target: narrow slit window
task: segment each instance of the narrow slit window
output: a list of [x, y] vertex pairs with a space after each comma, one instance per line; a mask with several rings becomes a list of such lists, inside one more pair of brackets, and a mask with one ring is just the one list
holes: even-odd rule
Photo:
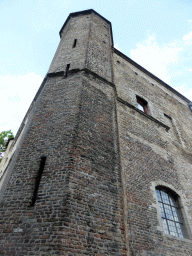
[[73, 46], [72, 48], [75, 48], [77, 43], [77, 39], [74, 39]]
[[70, 66], [70, 64], [67, 64], [66, 68], [65, 77], [67, 77]]
[[38, 192], [39, 186], [41, 179], [45, 164], [46, 160], [46, 157], [45, 156], [41, 157], [41, 159], [39, 168], [35, 181], [35, 185], [32, 198], [31, 201], [30, 206], [34, 206], [36, 201]]

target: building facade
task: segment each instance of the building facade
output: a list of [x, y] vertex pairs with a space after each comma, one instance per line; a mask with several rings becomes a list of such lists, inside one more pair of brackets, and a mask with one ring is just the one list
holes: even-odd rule
[[111, 23], [93, 10], [88, 10], [70, 14], [60, 32], [61, 40], [48, 72], [28, 111], [14, 140], [9, 149], [9, 160], [4, 168], [0, 183], [0, 255], [68, 255], [103, 255], [142, 256], [151, 255], [159, 256], [192, 255], [192, 114], [192, 107], [190, 101], [165, 83], [113, 47], [113, 41]]

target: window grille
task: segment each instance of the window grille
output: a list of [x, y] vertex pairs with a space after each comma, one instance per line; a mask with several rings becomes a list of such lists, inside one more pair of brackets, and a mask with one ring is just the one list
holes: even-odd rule
[[161, 216], [163, 224], [164, 232], [167, 234], [178, 237], [182, 238], [186, 237], [184, 235], [184, 227], [180, 209], [179, 208], [178, 197], [172, 193], [170, 191], [163, 188], [156, 188], [156, 192], [159, 205], [160, 209]]

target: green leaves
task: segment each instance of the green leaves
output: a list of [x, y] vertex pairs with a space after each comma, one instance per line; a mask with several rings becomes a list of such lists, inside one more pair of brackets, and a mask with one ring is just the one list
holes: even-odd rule
[[0, 163], [1, 161], [3, 156], [3, 152], [5, 152], [7, 147], [7, 143], [9, 139], [14, 138], [13, 132], [10, 130], [8, 131], [2, 131], [0, 134]]

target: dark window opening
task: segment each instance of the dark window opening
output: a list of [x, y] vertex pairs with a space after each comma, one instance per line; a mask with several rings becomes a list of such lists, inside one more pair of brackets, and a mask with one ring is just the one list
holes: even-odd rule
[[147, 101], [138, 96], [136, 97], [137, 99], [137, 108], [142, 111], [146, 113], [148, 112], [147, 109]]
[[172, 118], [166, 114], [164, 112], [164, 116], [171, 120], [172, 120]]
[[160, 210], [164, 231], [167, 234], [178, 237], [182, 238], [186, 237], [184, 235], [184, 227], [183, 220], [181, 215], [181, 211], [179, 206], [178, 197], [176, 194], [169, 190], [161, 187], [157, 187], [156, 190], [157, 198]]
[[65, 77], [67, 77], [70, 66], [70, 64], [67, 64], [66, 68]]
[[30, 206], [34, 206], [36, 201], [38, 192], [39, 186], [41, 179], [45, 164], [46, 158], [44, 155], [43, 157], [41, 157], [40, 165], [39, 168], [35, 181], [35, 185], [32, 198], [31, 201]]
[[77, 43], [77, 39], [74, 39], [73, 48], [75, 48]]

